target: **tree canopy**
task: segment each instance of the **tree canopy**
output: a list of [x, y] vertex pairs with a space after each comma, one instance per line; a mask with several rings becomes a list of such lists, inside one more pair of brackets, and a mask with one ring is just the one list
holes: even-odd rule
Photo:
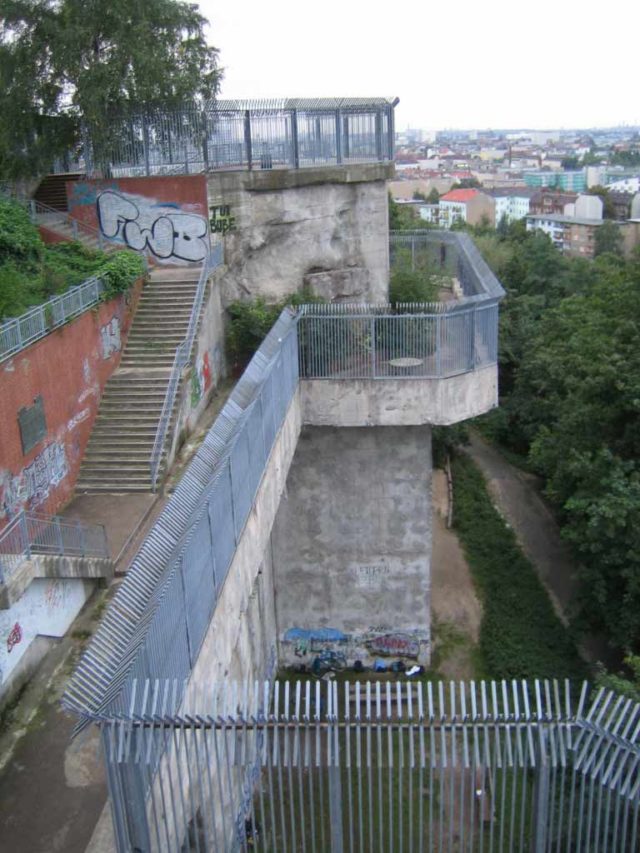
[[214, 97], [221, 81], [217, 49], [208, 44], [205, 37], [206, 20], [194, 5], [174, 0], [138, 0], [134, 3], [111, 0], [0, 0], [1, 15], [0, 44], [0, 103], [3, 119], [0, 135], [0, 173], [9, 177], [33, 173], [78, 141], [81, 115], [95, 136], [109, 135], [115, 116], [133, 110], [146, 111]]

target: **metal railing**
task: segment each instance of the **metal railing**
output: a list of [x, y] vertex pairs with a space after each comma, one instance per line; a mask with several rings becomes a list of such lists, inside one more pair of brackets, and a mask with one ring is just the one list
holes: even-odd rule
[[223, 248], [222, 243], [216, 243], [208, 252], [201, 270], [195, 295], [185, 339], [177, 347], [170, 376], [149, 462], [151, 487], [152, 491], [156, 490], [169, 426], [171, 421], [176, 396], [182, 372], [190, 361], [208, 278], [212, 270], [223, 264]]
[[462, 302], [440, 305], [420, 304], [394, 305], [307, 305], [300, 308], [299, 330], [300, 375], [302, 379], [422, 379], [445, 378], [497, 363], [498, 305], [478, 303], [469, 305]]
[[65, 706], [77, 712], [93, 709], [128, 709], [134, 678], [176, 677], [180, 682], [173, 699], [179, 702], [184, 683], [194, 664], [274, 444], [298, 385], [296, 319], [291, 311], [285, 310], [254, 356], [138, 554], [79, 665], [65, 695]]
[[80, 221], [71, 216], [67, 212], [58, 210], [32, 199], [27, 202], [31, 220], [35, 224], [55, 231], [69, 238], [82, 243], [90, 248], [97, 249], [108, 253], [122, 250], [125, 247], [121, 244], [115, 243], [105, 238], [99, 229]]
[[81, 284], [71, 288], [61, 295], [53, 297], [42, 304], [33, 308], [16, 318], [11, 318], [0, 325], [0, 363], [90, 308], [99, 302], [106, 287], [99, 276], [93, 276]]
[[89, 524], [59, 516], [49, 516], [42, 514], [21, 511], [0, 534], [0, 583], [6, 583], [17, 568], [34, 554], [83, 557], [110, 558], [105, 527], [99, 524]]
[[106, 145], [99, 136], [91, 140], [89, 131], [84, 134], [84, 162], [88, 173], [97, 168], [112, 177], [184, 174], [233, 169], [302, 168], [321, 165], [365, 162], [392, 161], [394, 157], [394, 108], [398, 99], [380, 98], [221, 100], [202, 107], [187, 105], [182, 109], [148, 112], [113, 117], [111, 139]]
[[527, 853], [556, 851], [636, 853], [640, 840], [640, 705], [611, 692], [557, 681], [467, 682], [256, 682], [248, 684], [204, 684], [186, 696], [180, 714], [171, 711], [175, 682], [142, 682], [123, 715], [91, 715], [101, 728], [118, 851], [263, 851], [300, 851], [312, 853], [352, 851]]

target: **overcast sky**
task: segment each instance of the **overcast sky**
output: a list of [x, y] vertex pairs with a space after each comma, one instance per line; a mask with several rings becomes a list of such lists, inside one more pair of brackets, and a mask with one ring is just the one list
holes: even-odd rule
[[396, 127], [445, 128], [531, 127], [542, 128], [602, 126], [623, 123], [640, 123], [637, 45], [640, 16], [639, 0], [609, 0], [605, 3], [583, 0], [539, 0], [529, 3], [506, 0], [455, 0], [451, 2], [356, 0], [323, 0], [311, 3], [300, 0], [243, 0], [224, 4], [219, 0], [200, 0], [201, 11], [210, 20], [209, 40], [218, 48], [225, 73], [221, 97], [397, 95], [401, 100], [396, 112]]

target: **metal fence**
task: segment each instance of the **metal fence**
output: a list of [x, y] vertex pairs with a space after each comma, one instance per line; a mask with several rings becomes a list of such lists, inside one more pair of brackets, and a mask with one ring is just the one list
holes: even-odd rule
[[640, 705], [608, 691], [591, 691], [585, 683], [574, 697], [571, 685], [555, 681], [511, 682], [301, 682], [207, 685], [207, 690], [188, 695], [178, 716], [170, 710], [175, 684], [157, 681], [141, 683], [126, 715], [94, 717], [101, 727], [118, 851], [287, 851], [383, 853], [466, 851], [548, 853], [552, 851], [636, 853], [638, 846], [640, 795]]
[[107, 253], [119, 251], [123, 248], [122, 244], [115, 243], [105, 238], [100, 230], [78, 220], [67, 213], [56, 209], [37, 201], [31, 199], [24, 203], [28, 206], [31, 221], [36, 225], [51, 229], [69, 238], [82, 243], [89, 248], [98, 249]]
[[223, 243], [216, 243], [208, 252], [202, 266], [193, 303], [187, 332], [183, 341], [177, 348], [170, 376], [149, 462], [150, 466], [150, 479], [152, 491], [156, 491], [162, 461], [162, 457], [177, 392], [182, 372], [186, 366], [190, 362], [208, 278], [212, 270], [223, 264]]
[[244, 169], [302, 168], [311, 166], [361, 162], [392, 161], [394, 157], [394, 126], [393, 111], [398, 99], [376, 98], [324, 99], [221, 100], [203, 107], [187, 106], [181, 109], [113, 117], [111, 139], [107, 144], [85, 132], [83, 157], [87, 172], [97, 168], [112, 177], [200, 173], [213, 170]]
[[172, 498], [143, 545], [81, 661], [64, 697], [67, 707], [81, 713], [89, 708], [125, 711], [129, 708], [135, 679], [173, 677], [181, 684], [171, 703], [172, 711], [177, 710], [184, 681], [193, 667], [261, 479], [274, 442], [298, 384], [296, 320], [292, 311], [285, 310], [251, 361], [181, 481]]
[[300, 376], [304, 379], [411, 379], [444, 378], [497, 363], [498, 303], [480, 304], [449, 303], [451, 307], [435, 305], [308, 305], [301, 308], [299, 327]]
[[99, 524], [90, 524], [59, 516], [51, 516], [21, 511], [0, 534], [0, 583], [6, 583], [21, 563], [35, 554], [83, 557], [110, 558], [105, 527]]
[[10, 357], [98, 303], [105, 289], [102, 279], [98, 276], [93, 276], [83, 283], [70, 289], [63, 294], [52, 298], [40, 305], [33, 308], [16, 318], [9, 319], [0, 325], [0, 362]]

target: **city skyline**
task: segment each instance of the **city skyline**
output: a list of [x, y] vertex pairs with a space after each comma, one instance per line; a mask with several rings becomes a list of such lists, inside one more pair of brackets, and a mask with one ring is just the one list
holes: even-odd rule
[[241, 18], [236, 7], [223, 7], [211, 0], [203, 0], [199, 7], [210, 22], [209, 39], [220, 51], [220, 61], [226, 72], [220, 95], [224, 98], [296, 96], [398, 96], [397, 127], [474, 129], [503, 128], [557, 129], [610, 127], [640, 124], [640, 113], [624, 82], [633, 76], [633, 51], [622, 49], [613, 34], [617, 25], [632, 33], [640, 21], [640, 11], [617, 0], [607, 5], [607, 18], [614, 26], [607, 38], [601, 17], [585, 18], [578, 0], [561, 4], [541, 0], [532, 12], [514, 21], [513, 6], [504, 0], [491, 0], [481, 8], [464, 0], [451, 11], [410, 1], [391, 14], [383, 4], [353, 0], [348, 4], [328, 0], [314, 17], [302, 19], [299, 5], [291, 0], [279, 0], [267, 5], [250, 0], [243, 5]]

